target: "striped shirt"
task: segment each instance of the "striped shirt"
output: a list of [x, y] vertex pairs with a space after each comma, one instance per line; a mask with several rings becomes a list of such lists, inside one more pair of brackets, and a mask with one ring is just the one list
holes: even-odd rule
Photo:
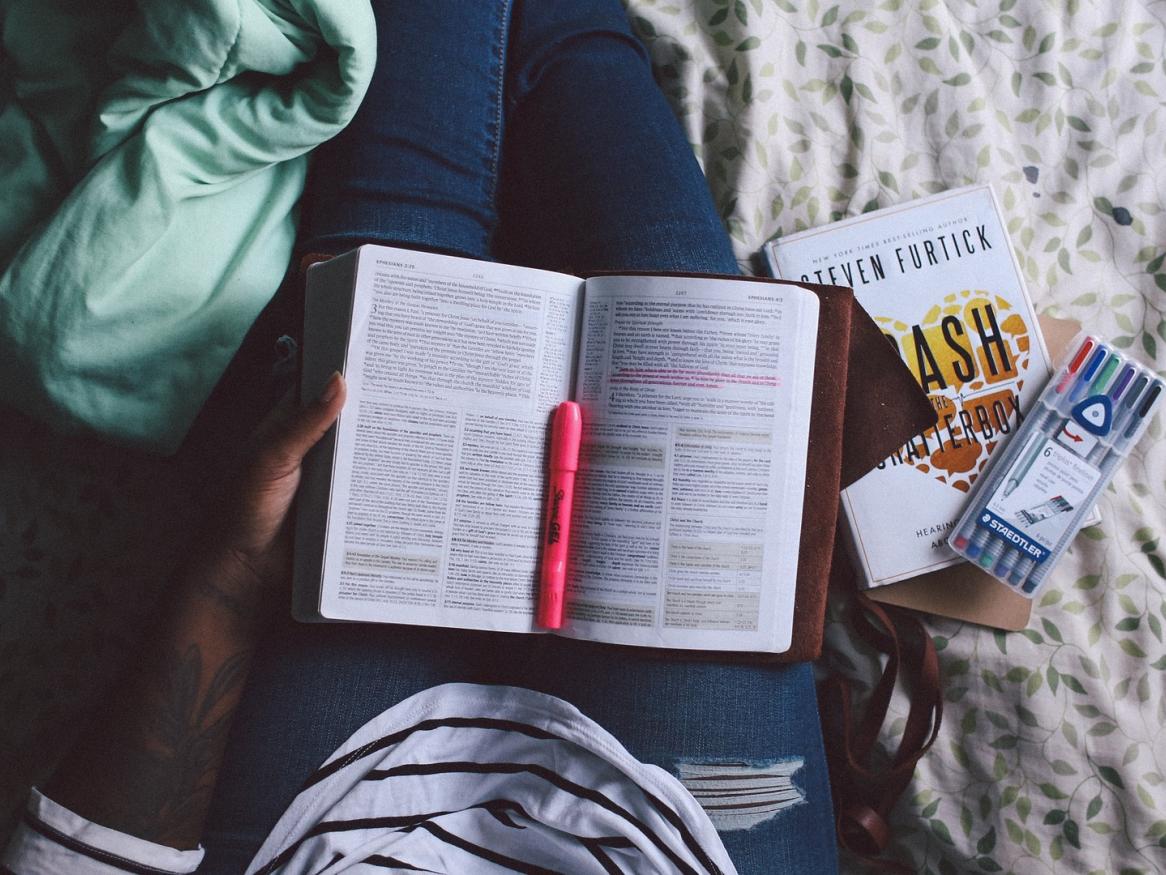
[[[608, 733], [563, 700], [524, 689], [449, 683], [412, 696], [366, 724], [314, 773], [271, 832], [248, 869], [248, 874], [429, 872], [448, 873], [682, 873], [700, 875], [736, 872], [708, 816], [678, 780], [663, 770], [637, 761]], [[35, 872], [192, 872], [202, 857], [199, 851], [179, 862], [171, 849], [158, 848], [172, 856], [148, 856], [137, 839], [136, 855], [124, 854], [125, 847], [105, 844], [91, 849], [125, 859], [123, 867], [80, 849], [65, 829], [36, 830], [27, 819], [2, 860], [17, 875]], [[24, 865], [33, 846], [75, 855], [50, 869]]]

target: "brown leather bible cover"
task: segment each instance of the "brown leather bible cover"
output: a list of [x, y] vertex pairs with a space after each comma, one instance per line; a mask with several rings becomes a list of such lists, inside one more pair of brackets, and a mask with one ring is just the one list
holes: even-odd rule
[[815, 660], [821, 653], [826, 598], [837, 528], [840, 489], [858, 480], [909, 438], [935, 423], [937, 414], [907, 367], [847, 287], [804, 285], [819, 295], [820, 310], [809, 449], [791, 649], [776, 656], [779, 662]]

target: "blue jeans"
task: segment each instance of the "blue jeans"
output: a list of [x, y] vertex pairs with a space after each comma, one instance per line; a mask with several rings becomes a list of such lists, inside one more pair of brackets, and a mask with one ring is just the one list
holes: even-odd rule
[[738, 266], [698, 165], [675, 117], [652, 79], [645, 51], [630, 29], [617, 0], [427, 0], [421, 3], [374, 2], [378, 23], [378, 63], [368, 95], [350, 126], [316, 151], [304, 204], [300, 236], [303, 250], [339, 252], [370, 240], [577, 273], [639, 269], [738, 273]]
[[[584, 273], [608, 269], [737, 273], [737, 263], [690, 147], [653, 80], [643, 46], [634, 38], [618, 0], [428, 0], [422, 3], [376, 3], [380, 57], [370, 92], [350, 128], [317, 151], [303, 208], [302, 250], [337, 252], [372, 241]], [[363, 723], [412, 693], [449, 681], [511, 684], [551, 693], [574, 704], [621, 740], [634, 756], [677, 773], [686, 764], [714, 764], [729, 770], [801, 760], [793, 779], [802, 800], [753, 826], [721, 830], [727, 849], [742, 873], [814, 875], [836, 871], [835, 839], [812, 673], [809, 665], [730, 664], [692, 654], [660, 654], [551, 637], [392, 626], [303, 626], [282, 619], [261, 646], [234, 728], [208, 825], [204, 873], [240, 873], [310, 772]]]

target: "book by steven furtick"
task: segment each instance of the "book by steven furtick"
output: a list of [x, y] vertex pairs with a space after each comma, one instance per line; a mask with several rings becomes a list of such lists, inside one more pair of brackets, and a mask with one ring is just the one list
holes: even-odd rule
[[770, 241], [764, 249], [775, 278], [850, 286], [915, 375], [938, 413], [937, 425], [916, 436], [842, 494], [843, 511], [849, 525], [855, 559], [868, 587], [883, 585], [962, 562], [945, 542], [990, 454], [1014, 432], [1051, 373], [1048, 353], [990, 186], [978, 184]]

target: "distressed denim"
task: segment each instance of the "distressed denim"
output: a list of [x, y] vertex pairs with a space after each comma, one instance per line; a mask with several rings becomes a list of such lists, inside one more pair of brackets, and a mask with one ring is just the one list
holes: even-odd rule
[[[583, 273], [604, 270], [668, 270], [735, 274], [738, 265], [689, 144], [652, 78], [646, 56], [617, 0], [566, 0], [558, 2], [437, 0], [421, 3], [376, 3], [380, 60], [368, 96], [350, 127], [316, 152], [303, 207], [301, 250], [334, 253], [371, 241]], [[732, 664], [690, 653], [660, 654], [551, 637], [390, 626], [304, 626], [281, 620], [260, 649], [234, 729], [211, 814], [203, 873], [240, 873], [308, 775], [354, 731], [385, 708], [420, 690], [449, 681], [511, 684], [548, 692], [571, 702], [618, 737], [634, 755], [692, 781], [741, 873], [817, 875], [837, 871], [831, 808], [811, 667]], [[743, 781], [772, 795], [774, 811], [759, 822], [737, 820], [727, 796], [698, 789]]]

